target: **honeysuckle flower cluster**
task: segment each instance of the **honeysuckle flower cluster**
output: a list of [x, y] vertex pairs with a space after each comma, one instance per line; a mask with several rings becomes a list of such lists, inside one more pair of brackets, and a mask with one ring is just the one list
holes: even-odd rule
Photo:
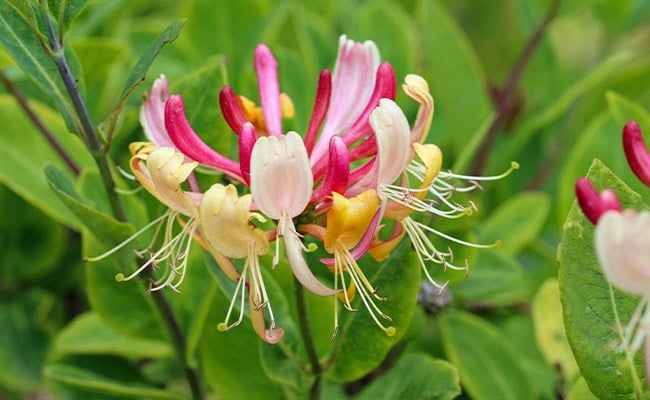
[[[596, 255], [607, 280], [620, 289], [630, 294], [641, 296], [641, 300], [625, 330], [623, 347], [634, 353], [644, 344], [646, 364], [646, 378], [650, 383], [650, 371], [647, 366], [650, 360], [650, 312], [648, 305], [650, 298], [650, 220], [650, 212], [646, 210], [623, 209], [613, 189], [605, 189], [599, 193], [587, 178], [579, 178], [576, 183], [576, 197], [585, 216], [595, 225], [594, 240]], [[645, 145], [640, 127], [636, 121], [630, 121], [624, 126], [622, 135], [623, 147], [629, 166], [641, 182], [650, 187], [650, 155]]]
[[[293, 117], [294, 109], [289, 95], [280, 92], [277, 61], [267, 46], [258, 45], [253, 56], [259, 91], [259, 106], [227, 85], [220, 90], [219, 103], [225, 120], [238, 138], [238, 160], [231, 159], [210, 148], [191, 127], [185, 115], [183, 96], [169, 93], [167, 78], [160, 76], [144, 99], [139, 118], [149, 142], [131, 144], [131, 168], [138, 182], [169, 210], [153, 223], [164, 236], [158, 251], [148, 245], [149, 259], [130, 276], [118, 275], [117, 280], [127, 280], [151, 266], [166, 265], [166, 270], [151, 285], [151, 291], [167, 287], [177, 290], [186, 273], [187, 254], [192, 238], [210, 252], [228, 277], [237, 283], [225, 320], [217, 326], [221, 330], [231, 329], [243, 320], [246, 299], [255, 331], [268, 343], [278, 343], [284, 332], [276, 324], [262, 269], [276, 266], [284, 256], [293, 274], [306, 289], [319, 296], [332, 296], [334, 303], [334, 336], [338, 328], [338, 303], [348, 310], [356, 310], [353, 301], [357, 295], [377, 326], [390, 336], [395, 333], [391, 318], [381, 310], [380, 303], [386, 299], [367, 277], [359, 260], [364, 254], [377, 261], [385, 260], [405, 235], [409, 237], [421, 266], [430, 281], [441, 288], [428, 271], [432, 263], [446, 268], [467, 269], [454, 264], [452, 251], [438, 248], [431, 236], [479, 247], [497, 246], [465, 243], [417, 220], [415, 214], [424, 213], [438, 217], [457, 218], [473, 213], [473, 204], [461, 205], [452, 200], [454, 194], [480, 188], [479, 180], [500, 179], [518, 166], [514, 162], [506, 173], [495, 177], [469, 177], [442, 170], [442, 152], [436, 145], [425, 142], [433, 117], [434, 103], [426, 81], [418, 75], [407, 75], [401, 89], [420, 106], [412, 125], [395, 102], [396, 78], [390, 63], [380, 61], [379, 49], [370, 41], [359, 43], [342, 36], [333, 73], [326, 69], [320, 73], [313, 110], [304, 135], [283, 129], [283, 119]], [[215, 183], [203, 192], [194, 176], [198, 165], [225, 174], [231, 184]], [[308, 265], [304, 253], [320, 246], [329, 256], [321, 258], [319, 265]], [[326, 267], [333, 275], [333, 284], [324, 283], [312, 271]], [[272, 265], [264, 266], [260, 257], [273, 251]], [[387, 225], [393, 231], [379, 235]], [[231, 321], [237, 307], [240, 315]], [[285, 243], [282, 256], [280, 242]]]

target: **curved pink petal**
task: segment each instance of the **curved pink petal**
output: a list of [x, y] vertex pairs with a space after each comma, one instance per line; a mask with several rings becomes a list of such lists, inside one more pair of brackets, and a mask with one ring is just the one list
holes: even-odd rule
[[277, 72], [277, 63], [273, 55], [268, 47], [264, 45], [258, 45], [255, 50], [254, 59], [255, 69], [257, 74], [260, 96], [260, 100], [267, 130], [270, 135], [280, 135], [283, 133], [281, 124], [282, 114], [281, 109], [279, 84]]
[[650, 155], [645, 145], [640, 127], [636, 121], [628, 121], [623, 129], [623, 147], [629, 165], [631, 169], [641, 182], [643, 182], [646, 186], [650, 186]]
[[255, 128], [250, 122], [246, 122], [243, 126], [239, 138], [239, 161], [242, 178], [247, 185], [250, 185], [250, 170], [251, 154], [254, 146], [257, 140], [257, 136]]
[[339, 136], [333, 136], [330, 142], [329, 151], [329, 162], [325, 177], [321, 186], [314, 191], [312, 195], [312, 201], [317, 201], [322, 198], [329, 195], [333, 192], [343, 193], [348, 185], [348, 180], [350, 172], [350, 162], [347, 147]]
[[304, 140], [308, 154], [311, 154], [318, 131], [327, 113], [330, 103], [332, 87], [332, 78], [329, 70], [324, 70], [320, 73], [316, 97], [309, 123]]
[[225, 157], [212, 149], [194, 132], [185, 116], [183, 98], [179, 95], [172, 95], [167, 101], [165, 109], [165, 126], [176, 148], [185, 155], [193, 160], [205, 165], [211, 166], [225, 173], [239, 181], [243, 181], [239, 164]]
[[295, 231], [292, 221], [290, 220], [283, 224], [284, 229], [281, 235], [284, 237], [285, 247], [288, 262], [293, 274], [300, 283], [307, 289], [313, 293], [320, 296], [330, 296], [338, 292], [321, 283], [312, 273], [304, 258], [303, 251], [303, 246]]
[[243, 124], [247, 121], [237, 97], [233, 90], [230, 86], [225, 86], [220, 90], [219, 97], [219, 102], [222, 113], [227, 123], [235, 133], [239, 134], [243, 128]]
[[377, 72], [376, 81], [374, 90], [364, 110], [359, 117], [344, 136], [345, 143], [349, 145], [360, 139], [362, 136], [370, 131], [369, 117], [371, 113], [379, 104], [380, 100], [384, 98], [394, 100], [396, 95], [396, 80], [393, 68], [389, 63], [385, 62], [379, 65]]
[[610, 189], [605, 189], [599, 194], [588, 179], [583, 177], [578, 179], [575, 184], [576, 197], [579, 205], [588, 220], [594, 224], [596, 224], [604, 213], [608, 211], [621, 211], [621, 205], [614, 191]]
[[314, 165], [320, 160], [327, 157], [323, 157], [327, 151], [331, 137], [346, 132], [364, 110], [373, 92], [376, 72], [379, 65], [379, 52], [375, 44], [371, 40], [361, 43], [348, 40], [346, 36], [342, 35], [339, 41], [339, 50], [332, 78], [332, 88], [330, 104], [327, 114], [325, 124], [311, 154], [310, 165]]

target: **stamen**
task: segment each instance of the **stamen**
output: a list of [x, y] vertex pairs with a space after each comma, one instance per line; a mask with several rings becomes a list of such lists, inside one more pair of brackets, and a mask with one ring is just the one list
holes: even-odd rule
[[[245, 290], [243, 290], [244, 283], [246, 280], [246, 276], [248, 269], [248, 265], [246, 265], [243, 270], [235, 288], [224, 322], [222, 322], [217, 325], [217, 329], [222, 332], [230, 329], [239, 325], [243, 319], [244, 315], [245, 294]], [[241, 293], [240, 300], [240, 310], [239, 317], [233, 324], [229, 325], [228, 324], [234, 305], [238, 293]]]
[[81, 260], [84, 262], [94, 262], [99, 261], [113, 254], [125, 246], [132, 241], [141, 234], [164, 219], [171, 211], [168, 210], [167, 212], [154, 220], [122, 242], [108, 251], [98, 256], [92, 257], [85, 257]]
[[383, 318], [392, 322], [392, 320], [389, 316], [382, 312], [374, 302], [368, 290], [375, 291], [372, 287], [354, 259], [347, 249], [341, 246], [337, 246], [336, 252], [343, 256], [346, 268], [355, 286], [358, 290], [361, 298], [373, 321], [389, 336], [393, 336], [395, 333], [395, 328], [391, 326], [385, 327], [378, 319], [375, 313], [379, 314]]

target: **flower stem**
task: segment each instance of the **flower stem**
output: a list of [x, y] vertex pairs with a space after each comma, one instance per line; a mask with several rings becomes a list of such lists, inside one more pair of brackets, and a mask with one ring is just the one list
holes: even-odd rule
[[186, 379], [189, 384], [193, 400], [200, 400], [204, 398], [200, 383], [200, 376], [198, 370], [189, 366], [186, 361], [187, 357], [187, 351], [185, 338], [181, 328], [175, 316], [172, 308], [162, 291], [151, 292], [151, 296], [158, 311], [161, 315], [161, 319], [167, 329], [178, 361], [182, 364], [185, 371]]
[[76, 177], [80, 172], [79, 168], [68, 152], [66, 150], [58, 141], [50, 129], [43, 122], [30, 105], [27, 99], [17, 86], [4, 72], [0, 70], [0, 78], [9, 92], [12, 94], [23, 110], [31, 121], [42, 134], [55, 151], [57, 152], [63, 161]]
[[[121, 221], [127, 221], [127, 217], [122, 203], [117, 192], [111, 169], [111, 164], [104, 145], [100, 139], [90, 116], [84, 100], [80, 93], [74, 76], [70, 68], [62, 46], [63, 40], [58, 38], [48, 8], [47, 0], [42, 0], [41, 5], [52, 57], [72, 101], [80, 124], [78, 133], [95, 159], [112, 207], [113, 215]], [[193, 399], [200, 400], [204, 398], [201, 388], [199, 372], [187, 364], [187, 353], [185, 337], [175, 316], [172, 308], [162, 292], [153, 292], [152, 297], [155, 305], [167, 330], [178, 361], [184, 368]]]
[[323, 370], [316, 350], [308, 319], [306, 303], [304, 293], [304, 289], [300, 282], [294, 277], [294, 290], [301, 334], [307, 353], [311, 366], [312, 373], [315, 379], [310, 389], [309, 396], [310, 400], [316, 400], [320, 398], [321, 390], [321, 378]]
[[53, 60], [57, 68], [67, 90], [81, 124], [79, 134], [86, 146], [94, 157], [107, 193], [112, 210], [115, 217], [122, 221], [126, 221], [126, 214], [122, 204], [116, 191], [115, 182], [112, 175], [110, 163], [102, 143], [91, 119], [85, 103], [80, 93], [74, 76], [71, 70], [61, 44], [57, 36], [55, 28], [48, 10], [47, 1], [42, 1], [43, 15]]

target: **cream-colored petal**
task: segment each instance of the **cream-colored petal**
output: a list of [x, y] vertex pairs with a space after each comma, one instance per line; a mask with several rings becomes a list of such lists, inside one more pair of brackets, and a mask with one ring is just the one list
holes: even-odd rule
[[376, 136], [377, 141], [379, 166], [379, 177], [378, 179], [380, 184], [391, 184], [398, 178], [412, 157], [411, 134], [407, 119], [397, 104], [393, 101], [389, 99], [381, 99], [380, 104], [370, 115], [370, 124]]
[[639, 212], [632, 210], [624, 210], [623, 212], [611, 211], [606, 212], [599, 220], [595, 230], [595, 245], [596, 253], [606, 276], [614, 285], [627, 292], [634, 294], [650, 294], [650, 247], [647, 242], [650, 237], [650, 212], [646, 211]]
[[290, 132], [285, 135], [264, 137], [258, 139], [252, 151], [250, 164], [251, 184], [251, 192], [256, 205], [266, 216], [278, 221], [285, 214], [292, 218], [302, 213], [308, 204], [313, 190], [313, 178], [305, 146], [300, 136], [294, 132]]
[[329, 296], [338, 292], [324, 285], [314, 276], [306, 262], [304, 257], [302, 244], [294, 228], [292, 221], [288, 219], [281, 224], [284, 228], [282, 235], [284, 238], [286, 253], [289, 265], [296, 279], [307, 289], [313, 293], [320, 296]]
[[423, 143], [426, 139], [432, 122], [434, 111], [434, 102], [429, 90], [428, 84], [425, 79], [417, 75], [410, 74], [405, 77], [405, 82], [402, 86], [405, 93], [410, 97], [417, 101], [420, 105], [413, 128], [411, 132], [412, 143]]
[[228, 257], [239, 258], [247, 257], [249, 253], [249, 246], [254, 245], [255, 253], [259, 255], [267, 253], [269, 247], [268, 240], [264, 232], [250, 223], [251, 214], [250, 207], [252, 200], [251, 195], [238, 196], [235, 186], [231, 185], [226, 186], [219, 184], [214, 184], [203, 196], [199, 208], [199, 219], [203, 236], [213, 249]]
[[194, 162], [184, 163], [184, 155], [171, 148], [163, 147], [156, 149], [150, 153], [147, 159], [147, 167], [153, 183], [160, 197], [166, 205], [175, 211], [190, 217], [198, 217], [198, 211], [194, 198], [181, 189], [181, 184], [185, 182], [198, 163]]

